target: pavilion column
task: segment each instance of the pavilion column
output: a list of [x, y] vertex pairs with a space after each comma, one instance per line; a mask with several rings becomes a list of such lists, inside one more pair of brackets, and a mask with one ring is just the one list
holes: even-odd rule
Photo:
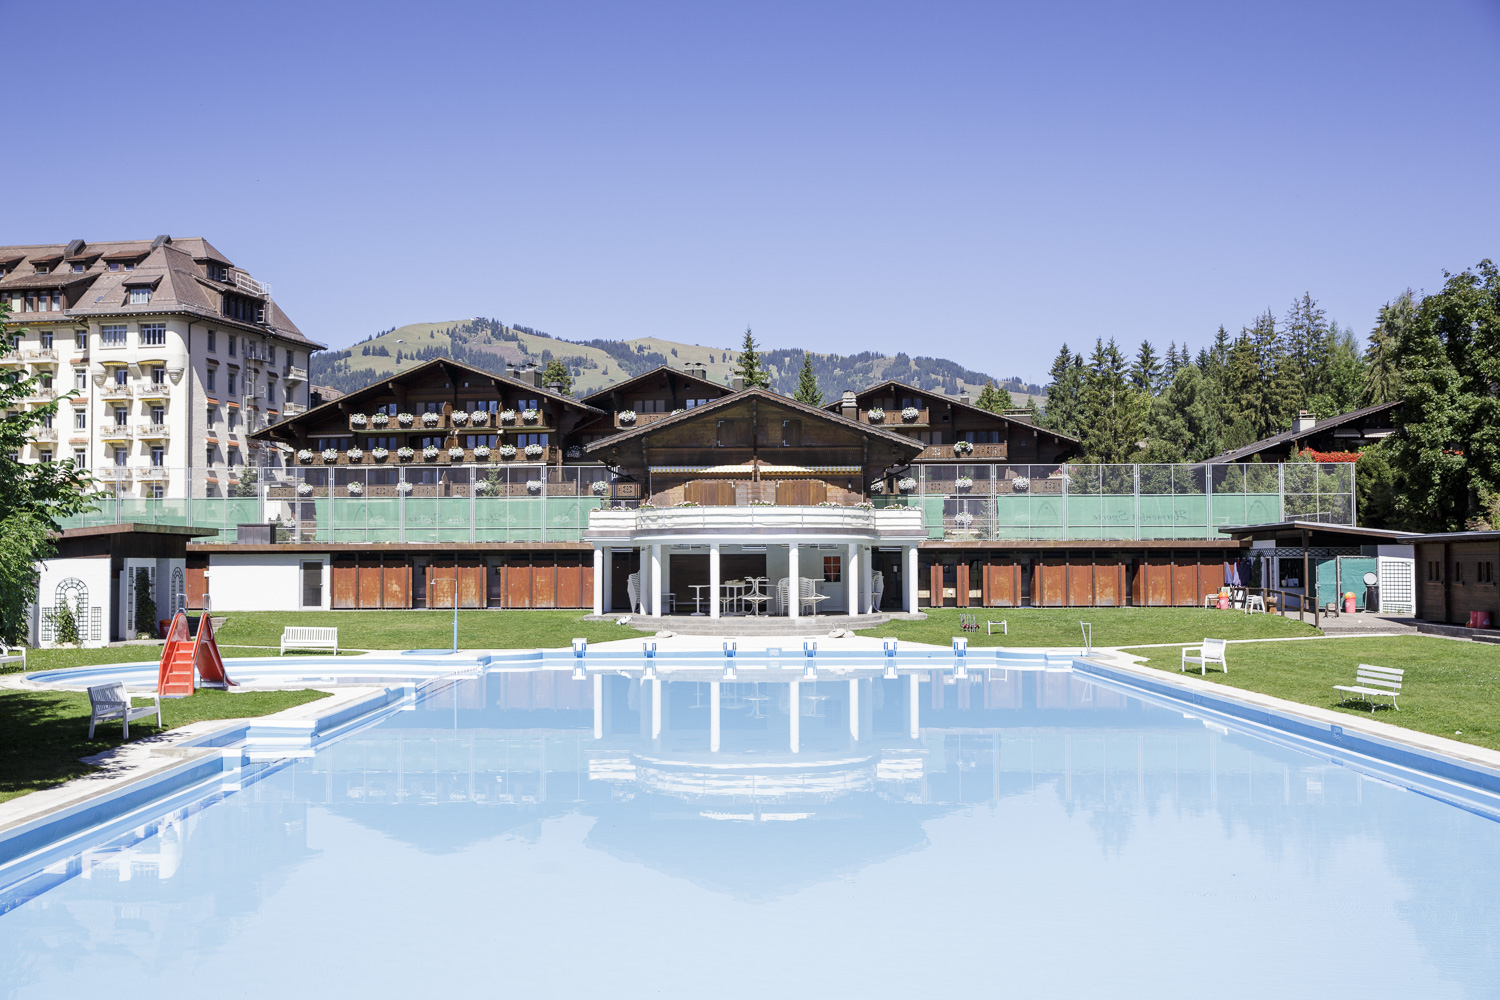
[[713, 681], [711, 685], [710, 752], [719, 752], [721, 744], [721, 682]]
[[593, 737], [597, 740], [603, 738], [603, 678], [602, 673], [596, 672], [592, 676], [593, 694]]
[[919, 739], [919, 717], [920, 697], [919, 672], [913, 672], [909, 675], [909, 703], [910, 725], [910, 738], [914, 740]]
[[651, 591], [651, 598], [649, 612], [650, 616], [661, 617], [663, 613], [662, 558], [662, 545], [653, 543], [650, 547]]
[[905, 581], [906, 585], [905, 610], [910, 613], [915, 613], [918, 609], [918, 588], [919, 568], [918, 549], [916, 545], [908, 545], [905, 550]]
[[848, 553], [846, 565], [844, 571], [846, 581], [847, 595], [846, 613], [850, 615], [857, 615], [859, 611], [860, 589], [860, 581], [859, 568], [861, 563], [860, 554], [860, 547], [858, 543], [850, 542], [847, 547]]
[[860, 716], [859, 693], [860, 680], [852, 678], [848, 681], [849, 689], [849, 696], [848, 703], [850, 736], [855, 741], [859, 741], [859, 722]]
[[789, 583], [788, 606], [787, 612], [789, 617], [795, 619], [800, 617], [800, 579], [799, 548], [796, 542], [789, 544], [788, 563], [788, 575]]
[[789, 743], [790, 752], [798, 754], [800, 746], [800, 690], [799, 681], [790, 681], [789, 704], [790, 738]]
[[605, 548], [601, 545], [595, 544], [593, 548], [593, 615], [602, 617], [604, 610]]
[[[720, 617], [721, 611], [720, 593], [721, 577], [721, 554], [720, 543], [711, 541], [709, 549], [709, 575], [710, 607], [709, 616], [715, 619]], [[717, 706], [714, 713], [717, 720]]]
[[871, 604], [869, 609], [872, 613], [879, 612], [878, 608], [873, 607], [874, 593], [873, 558], [873, 547], [867, 548], [861, 561], [863, 599]]
[[661, 732], [661, 712], [662, 708], [661, 697], [662, 680], [658, 677], [651, 680], [651, 727], [653, 739], [659, 739]]

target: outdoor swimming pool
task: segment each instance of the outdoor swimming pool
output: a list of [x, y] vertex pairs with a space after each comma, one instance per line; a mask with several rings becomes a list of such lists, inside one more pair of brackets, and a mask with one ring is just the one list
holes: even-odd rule
[[0, 896], [0, 980], [15, 997], [247, 995], [314, 996], [922, 996], [959, 991], [1034, 997], [1493, 996], [1500, 971], [1500, 824], [1396, 783], [1065, 669], [977, 667], [960, 676], [948, 665], [886, 679], [880, 665], [849, 673], [746, 670], [727, 682], [720, 662], [644, 680], [644, 665], [576, 681], [568, 669], [499, 669], [431, 684], [380, 722], [296, 759], [238, 777], [244, 787], [208, 797], [67, 863], [48, 888]]

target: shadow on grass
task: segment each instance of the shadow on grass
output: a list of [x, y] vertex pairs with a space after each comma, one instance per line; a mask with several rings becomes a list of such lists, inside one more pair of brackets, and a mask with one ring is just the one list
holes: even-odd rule
[[[89, 706], [86, 693], [64, 692], [0, 691], [0, 801], [98, 771], [96, 767], [82, 762], [79, 758], [94, 755], [121, 745], [121, 724], [115, 720], [97, 725], [94, 739], [88, 739]], [[149, 724], [139, 719], [132, 724], [131, 742], [165, 731], [154, 724], [154, 718]]]

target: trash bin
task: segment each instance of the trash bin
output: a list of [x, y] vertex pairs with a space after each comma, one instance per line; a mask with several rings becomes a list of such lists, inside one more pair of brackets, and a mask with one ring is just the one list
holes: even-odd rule
[[1491, 626], [1491, 613], [1488, 611], [1470, 611], [1469, 627], [1475, 629], [1489, 629]]
[[1344, 614], [1354, 614], [1356, 611], [1356, 596], [1354, 592], [1350, 591], [1345, 593], [1344, 598]]

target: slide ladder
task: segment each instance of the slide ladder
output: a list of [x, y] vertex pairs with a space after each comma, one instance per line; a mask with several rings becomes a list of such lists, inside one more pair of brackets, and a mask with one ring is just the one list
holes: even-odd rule
[[197, 618], [189, 618], [184, 612], [178, 612], [171, 623], [159, 668], [158, 695], [165, 697], [181, 697], [191, 695], [195, 689], [195, 674], [201, 685], [224, 688], [236, 684], [228, 676], [214, 637], [211, 617], [206, 613]]

